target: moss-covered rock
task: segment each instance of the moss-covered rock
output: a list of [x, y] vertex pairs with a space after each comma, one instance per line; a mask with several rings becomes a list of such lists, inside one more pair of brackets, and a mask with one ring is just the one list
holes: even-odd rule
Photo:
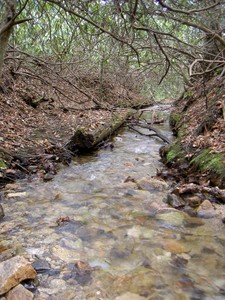
[[214, 172], [216, 176], [224, 176], [225, 178], [225, 166], [224, 162], [225, 158], [224, 154], [220, 153], [211, 153], [209, 149], [204, 149], [195, 157], [191, 160], [191, 164], [195, 166], [201, 170], [206, 171]]
[[183, 115], [184, 114], [180, 112], [178, 113], [174, 113], [176, 112], [172, 113], [171, 113], [169, 121], [170, 124], [174, 129], [180, 121]]

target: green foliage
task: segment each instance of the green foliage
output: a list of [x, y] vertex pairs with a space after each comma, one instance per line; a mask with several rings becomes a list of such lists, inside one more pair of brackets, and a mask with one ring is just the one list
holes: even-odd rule
[[225, 175], [224, 155], [220, 153], [210, 153], [210, 151], [209, 149], [205, 149], [197, 156], [193, 159], [192, 158], [191, 164], [195, 165], [197, 167], [202, 170], [208, 171], [212, 171], [216, 173], [218, 175]]

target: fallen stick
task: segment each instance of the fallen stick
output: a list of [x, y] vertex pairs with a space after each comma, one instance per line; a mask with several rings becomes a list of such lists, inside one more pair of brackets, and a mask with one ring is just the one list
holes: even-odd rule
[[155, 134], [144, 134], [135, 128], [131, 125], [128, 125], [129, 128], [137, 132], [142, 135], [151, 136], [149, 137], [154, 136], [156, 136], [163, 140], [165, 142], [169, 144], [172, 142], [167, 138], [167, 137], [162, 134], [155, 128], [149, 125], [145, 125], [138, 123], [133, 126], [136, 126], [143, 128], [148, 129], [151, 131], [155, 132]]

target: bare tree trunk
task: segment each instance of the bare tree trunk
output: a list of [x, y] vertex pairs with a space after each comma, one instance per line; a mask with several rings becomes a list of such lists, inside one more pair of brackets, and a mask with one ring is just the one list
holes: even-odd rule
[[0, 85], [1, 83], [2, 71], [3, 67], [4, 59], [7, 48], [8, 42], [11, 34], [12, 34], [14, 22], [13, 21], [14, 16], [15, 18], [16, 6], [16, 0], [5, 0], [6, 4], [5, 12], [4, 12], [2, 20], [0, 24]]

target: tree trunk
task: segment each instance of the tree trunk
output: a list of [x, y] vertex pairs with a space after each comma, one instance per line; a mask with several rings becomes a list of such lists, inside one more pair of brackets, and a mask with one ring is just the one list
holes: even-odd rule
[[[212, 70], [217, 66], [219, 66], [219, 63], [215, 61], [223, 61], [224, 59], [224, 45], [220, 45], [222, 44], [215, 38], [215, 34], [216, 34], [222, 37], [222, 30], [224, 15], [224, 7], [222, 6], [217, 6], [203, 14], [203, 18], [206, 23], [207, 27], [213, 32], [210, 34], [206, 34], [204, 40], [204, 58], [206, 62], [205, 64], [206, 78], [210, 77], [210, 69], [213, 69]], [[205, 5], [212, 5], [216, 3], [218, 1], [214, 0], [207, 0]]]
[[6, 4], [5, 12], [4, 12], [2, 20], [0, 24], [0, 83], [1, 85], [2, 72], [4, 61], [5, 55], [7, 48], [8, 42], [13, 30], [13, 27], [14, 23], [12, 20], [15, 15], [16, 9], [16, 0], [7, 0], [5, 6]]
[[78, 153], [87, 152], [91, 150], [99, 143], [103, 141], [113, 134], [117, 129], [123, 125], [130, 116], [134, 115], [135, 111], [135, 110], [130, 109], [125, 112], [122, 113], [118, 112], [114, 114], [107, 124], [104, 124], [98, 128], [96, 130], [92, 131], [88, 129], [86, 130], [83, 128], [78, 128], [72, 137], [68, 142], [66, 145], [66, 149], [74, 153]]

